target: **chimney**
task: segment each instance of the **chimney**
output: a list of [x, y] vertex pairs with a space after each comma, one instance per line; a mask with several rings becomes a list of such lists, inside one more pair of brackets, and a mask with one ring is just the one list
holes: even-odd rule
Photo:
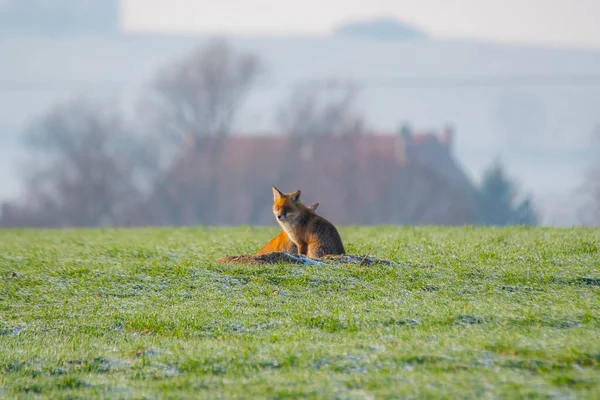
[[409, 125], [408, 123], [403, 123], [399, 131], [400, 136], [401, 136], [406, 140], [410, 140], [410, 139], [412, 135], [412, 130]]
[[394, 147], [396, 161], [397, 161], [399, 165], [404, 165], [406, 162], [406, 152], [405, 139], [399, 135], [394, 139], [394, 143], [395, 149]]
[[449, 124], [443, 129], [441, 136], [440, 137], [440, 143], [444, 145], [449, 152], [451, 152], [453, 147], [454, 137], [454, 131], [453, 127]]
[[405, 122], [400, 128], [397, 136], [395, 142], [395, 148], [396, 158], [399, 164], [403, 165], [407, 163], [411, 148], [412, 140], [412, 130], [409, 124]]

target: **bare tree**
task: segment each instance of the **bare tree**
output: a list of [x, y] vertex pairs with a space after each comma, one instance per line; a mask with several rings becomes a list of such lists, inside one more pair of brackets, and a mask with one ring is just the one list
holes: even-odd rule
[[136, 177], [152, 161], [141, 145], [125, 128], [116, 113], [107, 109], [98, 103], [84, 99], [77, 99], [66, 104], [58, 106], [34, 122], [25, 136], [29, 157], [24, 169], [25, 173], [26, 199], [19, 214], [28, 220], [26, 225], [59, 226], [94, 226], [126, 224], [128, 212], [140, 201], [141, 192], [136, 183]]
[[238, 54], [223, 41], [214, 39], [205, 46], [195, 50], [173, 64], [166, 67], [157, 75], [152, 85], [149, 95], [157, 114], [160, 134], [166, 136], [175, 141], [176, 145], [180, 145], [185, 135], [191, 135], [200, 143], [201, 138], [225, 136], [229, 133], [236, 114], [257, 79], [262, 68], [260, 60], [254, 54]]
[[279, 124], [286, 133], [304, 137], [309, 137], [333, 135], [345, 135], [358, 134], [364, 132], [364, 118], [356, 109], [358, 90], [354, 83], [332, 79], [322, 82], [312, 82], [300, 84], [294, 89], [288, 100], [284, 102], [278, 113]]
[[156, 129], [162, 149], [166, 149], [166, 162], [170, 172], [157, 182], [155, 200], [170, 210], [164, 218], [180, 224], [215, 223], [217, 219], [221, 184], [225, 180], [220, 167], [223, 144], [230, 132], [237, 113], [262, 71], [262, 62], [253, 54], [236, 52], [221, 40], [213, 40], [204, 47], [199, 48], [159, 73], [152, 84], [148, 100], [156, 117]]

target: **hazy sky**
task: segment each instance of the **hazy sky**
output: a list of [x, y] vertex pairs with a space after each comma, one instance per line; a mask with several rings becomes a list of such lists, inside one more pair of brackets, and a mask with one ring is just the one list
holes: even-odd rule
[[468, 38], [501, 41], [592, 47], [600, 48], [600, 0], [337, 0], [122, 0], [125, 27], [131, 30], [154, 31], [179, 33], [184, 32], [261, 34], [277, 33], [300, 34], [325, 34], [338, 24], [346, 20], [378, 16], [392, 16], [420, 26], [437, 38]]

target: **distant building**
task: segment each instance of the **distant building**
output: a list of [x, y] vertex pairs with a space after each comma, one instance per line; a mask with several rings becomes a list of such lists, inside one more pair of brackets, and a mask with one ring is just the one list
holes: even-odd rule
[[0, 3], [0, 34], [51, 35], [111, 34], [117, 34], [120, 30], [120, 0], [6, 0]]
[[439, 135], [431, 133], [415, 133], [406, 128], [397, 134], [368, 134], [352, 136], [335, 135], [307, 139], [291, 136], [231, 136], [221, 139], [195, 139], [190, 134], [185, 141], [183, 150], [162, 178], [145, 206], [146, 215], [135, 216], [137, 220], [156, 225], [188, 225], [203, 224], [234, 225], [247, 223], [269, 225], [274, 223], [270, 209], [272, 184], [286, 191], [301, 189], [306, 203], [320, 202], [322, 214], [339, 224], [426, 224], [459, 225], [474, 223], [476, 219], [475, 188], [452, 155], [452, 130], [447, 130]]

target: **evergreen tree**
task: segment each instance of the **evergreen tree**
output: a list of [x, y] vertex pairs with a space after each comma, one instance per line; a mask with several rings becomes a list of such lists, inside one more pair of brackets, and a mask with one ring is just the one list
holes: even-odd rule
[[516, 183], [510, 180], [506, 175], [503, 167], [500, 163], [496, 163], [484, 173], [483, 180], [477, 194], [478, 212], [478, 220], [479, 224], [500, 226], [509, 225], [537, 225], [539, 219], [535, 210], [532, 198], [529, 196], [522, 200], [519, 200], [520, 194]]

